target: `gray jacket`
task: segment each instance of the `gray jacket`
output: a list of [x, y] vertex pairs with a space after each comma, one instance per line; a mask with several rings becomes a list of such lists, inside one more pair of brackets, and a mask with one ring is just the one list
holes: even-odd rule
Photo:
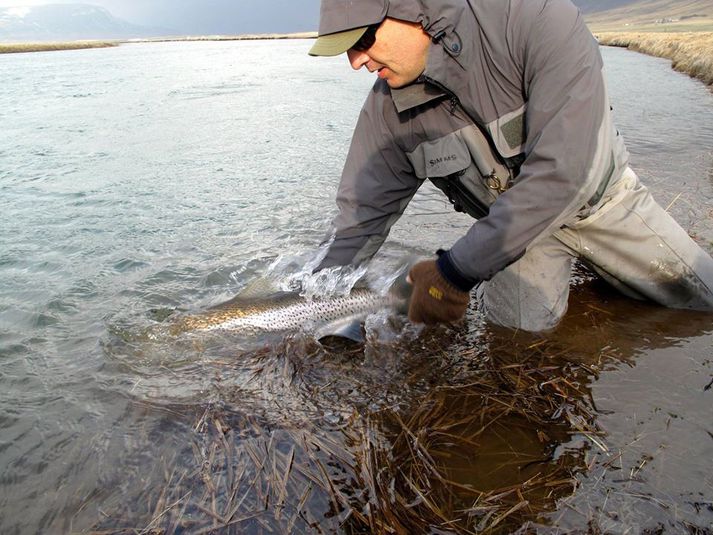
[[623, 174], [629, 156], [612, 123], [599, 49], [576, 7], [567, 0], [388, 0], [388, 16], [419, 23], [434, 38], [423, 75], [415, 83], [400, 89], [390, 89], [382, 79], [375, 83], [360, 113], [337, 194], [339, 212], [334, 221], [333, 239], [320, 267], [361, 263], [374, 255], [422, 182], [429, 178], [449, 195], [455, 204], [478, 218], [466, 234], [450, 247], [450, 259], [460, 273], [474, 282], [488, 279], [521, 256], [533, 242], [595, 209], [606, 187]]

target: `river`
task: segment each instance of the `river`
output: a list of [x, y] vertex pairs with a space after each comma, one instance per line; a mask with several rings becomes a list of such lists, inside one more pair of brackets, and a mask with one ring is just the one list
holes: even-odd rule
[[[198, 310], [229, 298], [266, 273], [288, 287], [296, 281], [315, 283], [306, 274], [335, 210], [333, 198], [355, 120], [374, 76], [351, 70], [343, 58], [308, 58], [309, 41], [294, 40], [132, 44], [105, 49], [0, 56], [0, 371], [0, 533], [132, 532], [156, 528], [171, 532], [375, 532], [387, 525], [439, 533], [492, 526], [493, 531], [696, 532], [713, 531], [713, 329], [709, 314], [667, 310], [623, 298], [583, 271], [570, 299], [570, 310], [559, 329], [545, 335], [517, 335], [487, 325], [473, 308], [464, 327], [420, 332], [398, 320], [378, 317], [368, 321], [366, 346], [320, 345], [303, 335], [249, 347], [229, 337], [167, 341], [151, 334], [173, 311]], [[635, 168], [656, 197], [709, 252], [713, 251], [713, 96], [703, 85], [671, 70], [667, 61], [604, 47], [612, 106]], [[450, 204], [431, 188], [416, 196], [374, 263], [374, 271], [386, 271], [407, 255], [425, 255], [453, 241], [467, 228], [468, 218], [447, 216]]]

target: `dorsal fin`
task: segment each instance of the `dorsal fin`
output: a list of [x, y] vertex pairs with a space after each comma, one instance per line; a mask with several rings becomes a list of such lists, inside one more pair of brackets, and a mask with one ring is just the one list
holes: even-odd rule
[[274, 279], [262, 276], [251, 280], [235, 297], [247, 300], [259, 298], [273, 295], [282, 292], [282, 290]]

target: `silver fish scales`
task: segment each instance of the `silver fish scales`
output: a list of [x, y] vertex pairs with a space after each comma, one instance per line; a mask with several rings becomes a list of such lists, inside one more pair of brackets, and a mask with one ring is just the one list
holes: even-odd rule
[[179, 319], [175, 326], [177, 332], [196, 331], [227, 331], [251, 335], [265, 333], [305, 330], [313, 332], [317, 339], [331, 335], [340, 336], [357, 340], [363, 340], [360, 325], [368, 315], [387, 309], [402, 312], [406, 310], [411, 286], [398, 280], [385, 295], [365, 288], [355, 288], [347, 295], [343, 296], [307, 299], [294, 292], [280, 292], [260, 298], [244, 298], [239, 296], [197, 314], [185, 316]]

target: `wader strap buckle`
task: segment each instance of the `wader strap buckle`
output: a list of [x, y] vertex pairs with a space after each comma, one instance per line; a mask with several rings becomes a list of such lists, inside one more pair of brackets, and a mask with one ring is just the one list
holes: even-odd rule
[[508, 181], [503, 182], [493, 169], [493, 172], [485, 178], [485, 183], [488, 188], [495, 191], [499, 193], [504, 193], [509, 187]]

